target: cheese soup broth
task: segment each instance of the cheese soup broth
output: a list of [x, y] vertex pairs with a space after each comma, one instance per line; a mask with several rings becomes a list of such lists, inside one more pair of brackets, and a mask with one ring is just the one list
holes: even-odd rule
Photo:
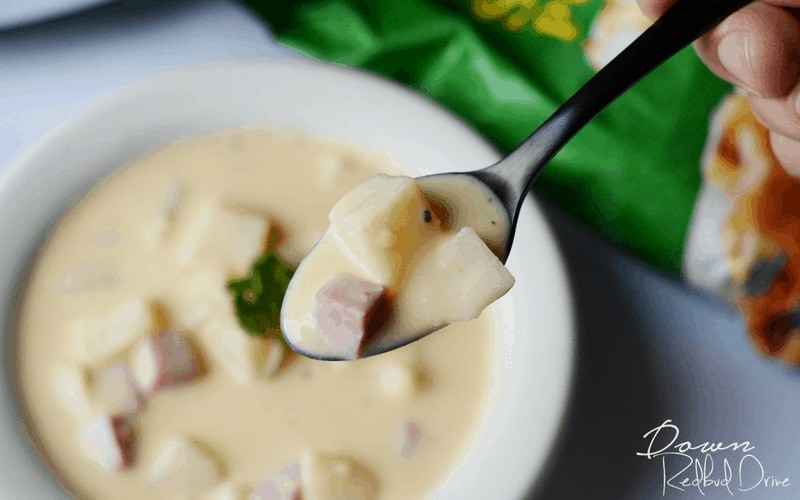
[[[296, 266], [326, 229], [328, 209], [349, 190], [379, 172], [400, 173], [382, 154], [302, 134], [254, 129], [219, 132], [187, 139], [148, 155], [99, 184], [58, 224], [38, 257], [22, 301], [18, 326], [18, 373], [21, 399], [39, 451], [52, 463], [69, 490], [82, 497], [101, 499], [176, 498], [153, 486], [148, 476], [163, 442], [176, 433], [202, 444], [218, 460], [221, 477], [214, 486], [176, 496], [208, 499], [220, 484], [231, 486], [244, 497], [265, 476], [308, 450], [346, 454], [368, 468], [377, 480], [380, 498], [404, 500], [424, 497], [443, 481], [469, 445], [485, 407], [493, 369], [494, 323], [491, 310], [469, 323], [453, 325], [419, 342], [374, 358], [342, 363], [309, 360], [289, 352], [275, 375], [244, 382], [211, 355], [215, 338], [203, 333], [205, 323], [221, 317], [235, 324], [231, 304], [220, 304], [201, 322], [192, 312], [192, 280], [199, 274], [225, 273], [225, 279], [237, 278], [209, 259], [180, 262], [186, 238], [204, 206], [236, 206], [270, 220], [270, 237], [282, 258]], [[87, 317], [98, 315], [134, 298], [155, 306], [158, 328], [184, 331], [195, 347], [203, 370], [195, 381], [151, 395], [131, 421], [136, 437], [133, 466], [123, 472], [103, 472], [83, 454], [77, 435], [98, 408], [90, 396], [88, 409], [77, 410], [64, 402], [72, 389], [59, 382], [64, 369], [88, 373], [90, 390], [92, 373], [111, 363], [127, 359], [129, 349], [91, 367], [76, 359], [70, 325]], [[410, 421], [419, 428], [419, 441], [410, 457], [401, 456], [398, 430]], [[410, 383], [402, 383], [402, 372], [410, 369]], [[221, 282], [217, 296], [228, 294]]]

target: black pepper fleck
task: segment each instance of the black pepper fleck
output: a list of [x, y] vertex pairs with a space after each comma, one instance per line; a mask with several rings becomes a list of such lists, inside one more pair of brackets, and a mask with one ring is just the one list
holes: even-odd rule
[[426, 209], [425, 211], [424, 209], [423, 216], [424, 220], [426, 223], [430, 223], [432, 220], [432, 213], [431, 211]]

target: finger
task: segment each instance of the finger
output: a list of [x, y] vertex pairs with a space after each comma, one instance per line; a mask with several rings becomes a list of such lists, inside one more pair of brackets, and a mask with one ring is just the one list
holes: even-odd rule
[[800, 177], [800, 142], [777, 133], [778, 132], [770, 131], [770, 141], [771, 147], [777, 159], [786, 171], [793, 176]]
[[675, 0], [637, 0], [640, 8], [645, 15], [652, 20], [654, 20], [661, 16], [670, 7], [677, 1]]
[[789, 96], [778, 98], [764, 98], [756, 96], [748, 96], [750, 107], [757, 119], [770, 130], [770, 140], [771, 148], [779, 162], [788, 173], [800, 178], [800, 88], [795, 88]]
[[[660, 17], [673, 5], [678, 1], [676, 0], [637, 0], [640, 8], [645, 15], [652, 20], [654, 20]], [[759, 3], [767, 4], [779, 7], [794, 8], [800, 8], [800, 0], [763, 0]]]
[[741, 87], [750, 93], [766, 97], [782, 96], [797, 83], [800, 72], [800, 21], [787, 10], [761, 2], [757, 2], [730, 16], [717, 27], [695, 43], [695, 48], [703, 61], [715, 73], [722, 78]]
[[766, 98], [755, 96], [749, 96], [750, 106], [755, 116], [763, 125], [779, 134], [796, 140], [800, 140], [800, 114], [798, 111], [798, 95], [796, 91], [785, 97], [775, 98]]

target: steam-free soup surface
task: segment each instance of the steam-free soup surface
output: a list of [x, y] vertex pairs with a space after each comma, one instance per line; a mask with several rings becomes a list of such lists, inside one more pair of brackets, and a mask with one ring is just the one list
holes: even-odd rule
[[[492, 373], [493, 318], [490, 309], [475, 321], [452, 326], [415, 344], [373, 358], [343, 363], [308, 360], [268, 343], [271, 355], [252, 358], [247, 350], [262, 344], [239, 327], [226, 282], [247, 275], [251, 261], [269, 247], [295, 267], [326, 229], [328, 210], [345, 192], [379, 172], [399, 173], [383, 155], [303, 134], [253, 129], [221, 132], [187, 139], [144, 157], [94, 188], [57, 226], [38, 258], [24, 294], [19, 323], [18, 375], [22, 402], [37, 447], [68, 490], [81, 497], [102, 499], [201, 498], [247, 498], [276, 471], [314, 455], [346, 457], [368, 473], [378, 499], [423, 498], [443, 482], [469, 446], [486, 405]], [[114, 401], [107, 390], [110, 368], [121, 366], [134, 372], [134, 359], [149, 358], [152, 336], [175, 331], [191, 348], [195, 371], [155, 382], [153, 367], [142, 362], [149, 389], [138, 387], [135, 401]], [[129, 465], [85, 450], [86, 426], [121, 405], [135, 437]], [[146, 304], [153, 324], [112, 349], [102, 350], [86, 340], [87, 331], [130, 304]], [[168, 451], [174, 442], [187, 443], [209, 464], [188, 478], [175, 471]], [[241, 248], [227, 248], [223, 236], [229, 233], [243, 238]], [[132, 328], [132, 319], [119, 328]]]

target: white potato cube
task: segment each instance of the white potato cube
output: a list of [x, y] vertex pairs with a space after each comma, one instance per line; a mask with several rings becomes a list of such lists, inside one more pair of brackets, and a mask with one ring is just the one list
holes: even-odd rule
[[300, 500], [303, 498], [302, 491], [302, 467], [300, 463], [293, 463], [282, 468], [271, 474], [256, 485], [249, 499], [250, 500]]
[[[413, 263], [412, 276], [406, 281], [406, 287], [410, 292], [404, 296], [406, 310], [435, 316], [440, 325], [473, 319], [480, 315], [483, 309], [506, 293], [514, 285], [514, 278], [502, 263], [470, 227], [465, 227], [455, 234], [436, 244]], [[431, 280], [430, 276], [437, 276], [436, 280]]]
[[209, 206], [199, 212], [188, 231], [178, 252], [178, 262], [185, 267], [197, 261], [203, 261], [221, 266], [223, 270], [236, 276], [246, 275], [254, 261], [263, 253], [270, 224], [265, 217], [234, 208]]
[[138, 344], [132, 355], [131, 364], [134, 378], [140, 390], [147, 395], [162, 389], [192, 381], [198, 376], [199, 368], [190, 340], [187, 336], [178, 332], [168, 331], [147, 338]]
[[329, 215], [330, 223], [329, 231], [344, 255], [357, 264], [369, 275], [371, 280], [386, 285], [393, 285], [400, 276], [404, 262], [412, 257], [426, 237], [441, 230], [440, 224], [433, 214], [426, 199], [413, 178], [379, 175], [368, 180], [348, 193], [334, 206]]
[[250, 494], [248, 492], [249, 488], [234, 484], [229, 483], [225, 483], [216, 488], [211, 491], [204, 494], [200, 497], [203, 500], [246, 500], [250, 498]]
[[80, 367], [63, 367], [58, 370], [54, 378], [54, 390], [58, 398], [67, 410], [77, 416], [87, 415], [91, 410], [91, 406], [89, 392], [89, 375], [87, 371]]
[[285, 347], [277, 339], [256, 337], [244, 331], [232, 315], [222, 315], [210, 321], [203, 327], [202, 331], [208, 354], [214, 359], [229, 373], [239, 381], [245, 383], [251, 382], [257, 379], [266, 379], [275, 375], [280, 366], [285, 354]]
[[136, 340], [149, 334], [155, 330], [155, 323], [153, 313], [150, 306], [144, 299], [134, 299], [120, 305], [105, 314], [76, 321], [72, 326], [75, 356], [81, 362], [91, 364], [99, 363], [121, 352]]
[[377, 498], [378, 492], [377, 482], [373, 475], [366, 467], [347, 456], [325, 453], [304, 453], [301, 459], [303, 478], [302, 500], [372, 500]]
[[377, 374], [377, 378], [378, 384], [385, 394], [396, 397], [401, 396], [405, 397], [417, 395], [426, 388], [430, 382], [430, 375], [426, 367], [420, 363], [394, 361], [382, 364]]
[[232, 303], [232, 297], [226, 288], [227, 279], [221, 271], [204, 271], [196, 274], [189, 278], [182, 290], [181, 305], [178, 312], [181, 325], [189, 329], [194, 329], [210, 318], [230, 308]]
[[111, 414], [118, 414], [133, 415], [139, 412], [143, 407], [144, 402], [134, 382], [127, 365], [119, 363], [112, 366], [102, 369], [94, 374], [92, 381], [92, 390], [96, 407], [100, 408], [103, 412]]
[[135, 436], [131, 425], [126, 417], [117, 415], [103, 415], [90, 422], [82, 431], [80, 437], [81, 450], [84, 456], [105, 472], [115, 472], [124, 470], [130, 467], [134, 460]]
[[187, 493], [211, 488], [220, 481], [221, 477], [220, 465], [217, 459], [205, 450], [181, 436], [172, 436], [161, 447], [149, 470], [148, 480], [157, 488], [167, 493]]

